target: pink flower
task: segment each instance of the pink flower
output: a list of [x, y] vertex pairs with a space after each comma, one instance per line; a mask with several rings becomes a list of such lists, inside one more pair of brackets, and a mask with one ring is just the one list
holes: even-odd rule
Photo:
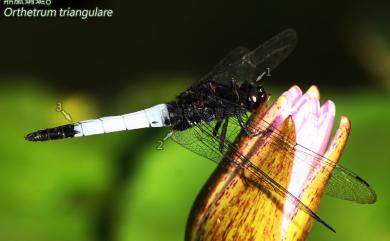
[[[269, 176], [311, 210], [316, 211], [333, 167], [326, 164], [327, 160], [332, 160], [335, 164], [340, 157], [347, 140], [350, 128], [350, 123], [347, 117], [341, 117], [340, 125], [331, 142], [330, 137], [335, 116], [335, 104], [331, 101], [327, 101], [320, 107], [318, 87], [312, 86], [304, 95], [298, 86], [293, 86], [281, 96], [264, 112], [266, 103], [255, 112], [248, 124], [248, 129], [252, 132], [258, 132], [257, 136], [248, 136], [244, 135], [237, 141], [238, 153], [232, 153], [233, 163], [242, 163], [228, 167], [219, 166], [205, 186], [192, 211], [190, 217], [186, 240], [304, 240], [311, 226], [312, 218], [307, 212], [302, 212], [297, 202], [291, 201], [286, 195], [277, 195], [282, 191], [270, 183], [264, 175]], [[258, 176], [253, 174], [259, 170], [265, 174]], [[238, 157], [245, 156], [249, 163]], [[242, 165], [246, 165], [246, 169], [242, 170]]]

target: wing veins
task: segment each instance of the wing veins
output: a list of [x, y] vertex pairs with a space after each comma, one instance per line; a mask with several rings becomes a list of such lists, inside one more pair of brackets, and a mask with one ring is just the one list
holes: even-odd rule
[[[254, 165], [250, 160], [240, 153], [230, 141], [226, 140], [224, 145], [226, 149], [227, 149], [233, 152], [229, 154], [237, 155], [242, 162], [236, 161], [230, 157], [226, 157], [231, 161], [237, 166], [246, 170], [256, 177], [259, 181], [263, 180], [273, 188], [278, 194], [287, 199], [299, 208], [335, 233], [335, 230], [307, 206], [303, 203], [280, 184], [274, 180], [267, 174], [259, 168]], [[200, 126], [193, 127], [196, 128], [200, 128], [202, 132], [206, 134], [214, 140], [214, 141], [219, 142], [218, 138], [212, 135], [212, 128], [207, 124]], [[245, 165], [247, 165], [251, 168], [246, 168]], [[207, 126], [207, 129], [203, 128], [203, 127]], [[245, 163], [243, 166], [243, 162]]]

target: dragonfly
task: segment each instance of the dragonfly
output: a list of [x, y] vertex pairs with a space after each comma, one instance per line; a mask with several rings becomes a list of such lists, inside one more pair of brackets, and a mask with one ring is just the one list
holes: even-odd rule
[[[270, 191], [282, 196], [287, 200], [325, 226], [333, 231], [335, 230], [307, 206], [263, 170], [255, 165], [244, 155], [240, 154], [235, 141], [240, 132], [251, 137], [262, 137], [271, 138], [273, 143], [288, 152], [293, 152], [297, 160], [307, 165], [315, 165], [321, 162], [325, 167], [321, 174], [330, 176], [325, 193], [334, 197], [365, 204], [376, 202], [376, 193], [365, 180], [353, 172], [317, 153], [306, 148], [293, 140], [286, 140], [282, 131], [263, 120], [255, 124], [261, 128], [253, 129], [248, 127], [247, 122], [251, 113], [267, 100], [268, 95], [263, 86], [263, 81], [265, 74], [279, 66], [290, 54], [295, 48], [297, 41], [297, 33], [291, 29], [287, 29], [271, 38], [252, 50], [245, 47], [237, 47], [228, 53], [211, 71], [180, 94], [171, 102], [156, 105], [146, 109], [122, 115], [99, 118], [36, 131], [24, 136], [29, 141], [44, 141], [78, 137], [144, 128], [161, 127], [169, 127], [171, 131], [167, 136], [186, 148], [219, 164], [223, 164], [223, 158], [229, 158], [228, 153], [235, 153], [239, 160], [230, 157], [230, 163], [246, 170], [252, 175], [255, 182], [266, 184]], [[269, 135], [263, 135], [266, 131]]]

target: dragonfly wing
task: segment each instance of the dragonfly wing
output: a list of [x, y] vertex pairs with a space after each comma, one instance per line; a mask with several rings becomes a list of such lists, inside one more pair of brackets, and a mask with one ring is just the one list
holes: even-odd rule
[[170, 138], [187, 149], [214, 162], [218, 163], [224, 154], [219, 152], [217, 147], [219, 144], [212, 139], [208, 140], [204, 134], [198, 128], [194, 127], [181, 131], [175, 131]]
[[[180, 131], [172, 136], [174, 140], [188, 149], [217, 163], [226, 163], [221, 161], [223, 157], [227, 158], [233, 164], [239, 167], [244, 168], [250, 173], [251, 183], [257, 186], [266, 187], [270, 190], [280, 195], [306, 213], [331, 230], [335, 230], [331, 227], [313, 211], [285, 188], [266, 173], [241, 154], [232, 140], [237, 137], [238, 132], [234, 131], [232, 132], [230, 137], [226, 139], [223, 143], [224, 148], [222, 152], [220, 150], [221, 136], [212, 134], [214, 133], [215, 123], [203, 123], [205, 124], [200, 124], [184, 131]], [[224, 155], [228, 152], [233, 153], [240, 158], [238, 160], [230, 157], [230, 155]], [[239, 129], [238, 123], [231, 118], [233, 124]], [[194, 137], [188, 139], [189, 135]]]
[[233, 81], [239, 84], [239, 85], [244, 82], [255, 82], [258, 76], [267, 71], [267, 67], [271, 70], [275, 69], [280, 64], [288, 57], [295, 47], [297, 42], [297, 35], [295, 31], [291, 29], [287, 29], [278, 34], [265, 42], [252, 51], [250, 51], [243, 47], [238, 47], [232, 51], [221, 61], [216, 65], [212, 72], [205, 76], [201, 81], [210, 81], [210, 80], [224, 84], [229, 84]]
[[255, 49], [247, 56], [246, 55], [244, 61], [255, 66], [261, 72], [268, 68], [271, 70], [273, 70], [287, 58], [295, 48], [297, 43], [297, 35], [296, 31], [291, 29], [287, 29], [278, 34]]
[[246, 55], [251, 52], [248, 48], [242, 46], [238, 46], [232, 50], [216, 65], [212, 71], [214, 73], [218, 73], [223, 72], [229, 69], [230, 66], [235, 64], [235, 63], [241, 59]]
[[266, 131], [272, 134], [267, 138], [272, 138], [271, 143], [278, 146], [278, 148], [283, 148], [287, 152], [293, 152], [295, 160], [298, 165], [307, 166], [304, 168], [310, 168], [314, 170], [320, 169], [315, 175], [321, 175], [330, 176], [325, 192], [328, 195], [341, 199], [367, 204], [376, 202], [376, 196], [375, 192], [366, 181], [354, 173], [331, 160], [297, 143], [293, 140], [286, 139], [285, 134], [264, 120], [261, 120], [254, 125], [259, 128], [255, 130], [251, 129], [250, 132], [254, 135], [260, 134]]
[[206, 75], [200, 80], [201, 82], [208, 81], [212, 81], [224, 84], [231, 84], [232, 80], [236, 78], [236, 74], [238, 66], [239, 61], [243, 59], [245, 55], [246, 55], [251, 52], [248, 48], [241, 46], [239, 46], [232, 50], [221, 60], [218, 63], [213, 69], [213, 70]]
[[368, 204], [375, 203], [377, 198], [375, 192], [366, 181], [354, 173], [339, 165], [337, 165], [332, 174], [327, 186], [325, 193], [330, 196], [355, 202], [364, 204]]
[[[211, 122], [203, 124], [181, 131], [174, 131], [172, 138], [174, 141], [193, 152], [199, 155], [207, 158], [211, 160], [216, 163], [219, 163], [228, 150], [228, 148], [224, 148], [221, 153], [220, 147], [221, 131], [222, 128], [219, 128], [217, 135], [213, 137], [207, 132], [204, 131], [206, 128], [201, 126], [207, 126], [207, 130], [212, 128], [213, 132], [217, 123], [215, 120]], [[233, 143], [241, 130], [241, 126], [235, 121], [233, 121], [233, 118], [229, 118], [226, 139], [229, 143]], [[242, 117], [245, 121], [248, 117], [244, 115]]]

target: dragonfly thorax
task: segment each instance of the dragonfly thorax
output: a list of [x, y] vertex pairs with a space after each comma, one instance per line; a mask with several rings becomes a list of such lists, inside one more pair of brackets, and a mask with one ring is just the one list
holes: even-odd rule
[[174, 102], [168, 103], [169, 116], [170, 122], [174, 129], [179, 130], [184, 130], [200, 123], [215, 121], [220, 121], [236, 115], [242, 115], [257, 108], [266, 98], [266, 94], [263, 88], [258, 86], [255, 84], [242, 84], [241, 86], [235, 85], [228, 86], [223, 84], [210, 81], [193, 86], [179, 95]]

